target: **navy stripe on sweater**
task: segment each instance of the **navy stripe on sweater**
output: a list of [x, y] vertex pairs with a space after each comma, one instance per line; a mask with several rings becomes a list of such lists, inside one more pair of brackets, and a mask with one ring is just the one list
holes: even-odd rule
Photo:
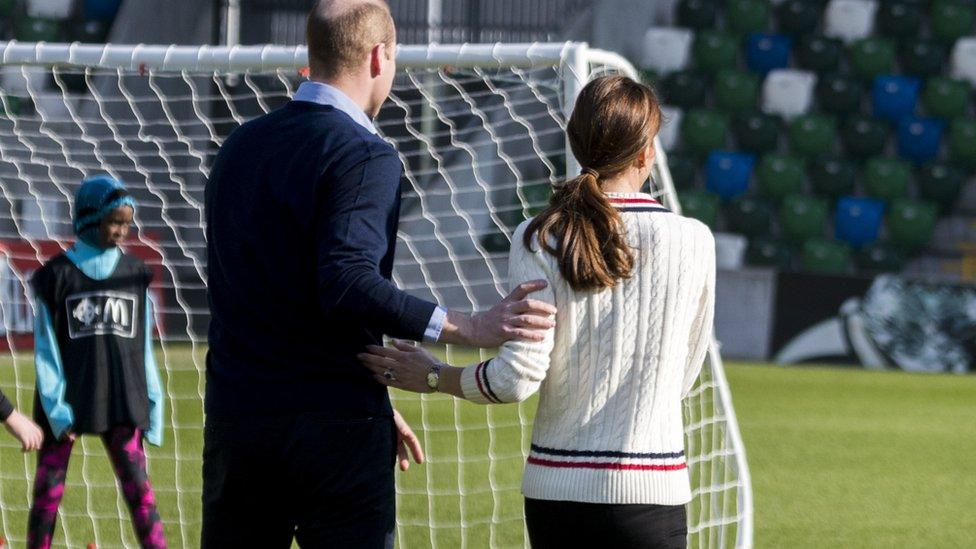
[[684, 451], [663, 453], [633, 453], [617, 451], [602, 450], [598, 451], [594, 450], [577, 450], [549, 448], [532, 444], [531, 449], [533, 452], [555, 456], [574, 457], [595, 457], [618, 458], [643, 459], [669, 459], [680, 458], [685, 455]]

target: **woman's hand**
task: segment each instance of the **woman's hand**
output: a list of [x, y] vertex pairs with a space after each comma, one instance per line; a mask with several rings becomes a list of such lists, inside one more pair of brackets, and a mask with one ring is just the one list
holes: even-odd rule
[[431, 353], [421, 347], [412, 345], [401, 341], [393, 340], [393, 348], [371, 345], [367, 347], [369, 352], [357, 355], [362, 364], [373, 372], [375, 379], [381, 384], [412, 392], [423, 393], [435, 392], [427, 384], [427, 374], [437, 366], [444, 366]]
[[410, 463], [409, 455], [412, 455], [414, 460], [417, 464], [423, 464], [425, 459], [422, 448], [418, 439], [410, 427], [397, 410], [393, 411], [395, 424], [397, 431], [397, 455], [399, 466], [402, 471], [407, 471]]
[[30, 419], [15, 409], [6, 420], [5, 425], [8, 431], [21, 442], [23, 452], [39, 450], [43, 442], [44, 435], [40, 427]]

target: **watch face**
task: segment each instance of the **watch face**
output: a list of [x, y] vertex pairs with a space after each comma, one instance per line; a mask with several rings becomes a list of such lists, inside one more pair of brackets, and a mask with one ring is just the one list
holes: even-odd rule
[[436, 389], [439, 381], [439, 373], [431, 371], [427, 374], [426, 379], [427, 386], [432, 389]]

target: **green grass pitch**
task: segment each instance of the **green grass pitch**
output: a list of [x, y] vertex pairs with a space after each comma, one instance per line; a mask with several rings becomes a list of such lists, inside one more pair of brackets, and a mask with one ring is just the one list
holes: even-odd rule
[[[726, 367], [752, 473], [755, 504], [756, 547], [961, 547], [971, 543], [976, 524], [976, 376], [925, 376], [844, 368], [782, 367], [731, 363]], [[442, 395], [418, 396], [397, 393], [394, 401], [420, 435], [432, 462], [399, 474], [399, 539], [403, 547], [460, 547], [462, 523], [467, 547], [523, 545], [519, 483], [522, 463], [520, 447], [527, 444], [534, 404], [488, 407], [456, 402]], [[169, 345], [157, 355], [167, 366], [163, 384], [170, 398], [166, 416], [180, 428], [166, 432], [164, 448], [150, 448], [150, 470], [171, 547], [196, 547], [199, 535], [203, 381], [196, 368], [202, 367], [205, 348]], [[136, 546], [124, 509], [99, 440], [88, 436], [75, 450], [56, 540], [78, 547], [94, 541], [99, 547]], [[19, 548], [24, 538], [34, 456], [23, 456], [5, 433], [0, 437], [0, 533]], [[0, 386], [23, 407], [31, 407], [33, 377], [30, 355], [0, 356]], [[458, 353], [454, 362], [474, 362], [474, 355]], [[260, 523], [241, 527], [259, 529]]]

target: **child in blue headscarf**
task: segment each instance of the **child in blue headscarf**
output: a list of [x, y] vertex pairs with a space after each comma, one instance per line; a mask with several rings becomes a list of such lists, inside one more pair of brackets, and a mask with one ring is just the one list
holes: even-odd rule
[[133, 219], [135, 203], [121, 182], [105, 174], [84, 179], [74, 201], [73, 226], [78, 239], [70, 249], [47, 262], [31, 278], [37, 313], [35, 324], [35, 363], [37, 375], [35, 415], [46, 436], [40, 450], [28, 530], [28, 547], [50, 548], [73, 442], [78, 434], [99, 434], [106, 446], [130, 510], [142, 547], [165, 547], [163, 529], [147, 473], [143, 437], [155, 446], [162, 443], [163, 398], [152, 346], [153, 315], [148, 291], [152, 273], [142, 261], [119, 250]]

